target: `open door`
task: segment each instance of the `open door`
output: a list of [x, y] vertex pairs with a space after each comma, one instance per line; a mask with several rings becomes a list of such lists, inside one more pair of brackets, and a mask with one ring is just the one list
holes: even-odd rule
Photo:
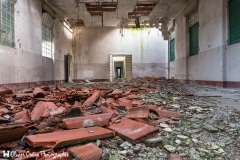
[[110, 55], [110, 79], [111, 83], [114, 79], [121, 78], [123, 78], [129, 80], [133, 79], [132, 78], [132, 55]]
[[126, 55], [126, 64], [125, 62], [126, 66], [126, 78], [127, 80], [131, 80], [132, 78], [132, 55]]
[[71, 72], [71, 68], [72, 56], [69, 54], [65, 55], [64, 56], [64, 72], [65, 82], [71, 82], [72, 81]]
[[69, 64], [67, 63], [69, 62], [68, 59], [68, 55], [64, 55], [64, 74], [65, 80], [64, 78], [65, 82], [68, 82], [68, 77], [69, 73], [68, 70], [69, 72], [68, 68]]

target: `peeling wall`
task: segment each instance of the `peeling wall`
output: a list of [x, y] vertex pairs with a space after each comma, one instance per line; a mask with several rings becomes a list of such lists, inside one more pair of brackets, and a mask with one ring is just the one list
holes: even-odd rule
[[[73, 56], [72, 45], [73, 34], [67, 29], [59, 19], [55, 20], [53, 37], [54, 39], [54, 75], [55, 79], [53, 80], [64, 80], [65, 75], [64, 70], [64, 55], [68, 55], [69, 54]], [[72, 77], [73, 79], [73, 72], [74, 68], [73, 65], [73, 61], [72, 61], [70, 66], [70, 74]]]
[[42, 72], [41, 41], [41, 1], [33, 0], [35, 1], [29, 0], [23, 1], [17, 1], [15, 5], [15, 41], [16, 45], [15, 48], [0, 45], [0, 61], [1, 65], [0, 70], [0, 84], [13, 83], [33, 81], [41, 81], [42, 76]]
[[41, 1], [37, 0], [26, 0], [22, 1], [16, 1], [15, 8], [15, 48], [0, 45], [0, 84], [20, 83], [25, 82], [37, 82], [57, 80], [64, 80], [64, 67], [63, 60], [64, 54], [72, 54], [72, 34], [64, 29], [62, 22], [60, 22], [58, 18], [55, 19], [54, 34], [53, 32], [55, 46], [55, 50], [54, 55], [55, 59], [51, 59], [41, 56], [42, 40], [42, 14]]
[[109, 79], [109, 54], [132, 54], [133, 64], [133, 78], [140, 77], [150, 76], [159, 77], [166, 77], [167, 69], [167, 41], [164, 41], [160, 32], [156, 29], [122, 29], [123, 36], [121, 36], [119, 28], [111, 27], [90, 27], [86, 28], [78, 28], [75, 39], [76, 46], [75, 47], [76, 53], [75, 58], [75, 79], [84, 79], [88, 78], [99, 79]]
[[189, 52], [188, 35], [187, 18], [183, 16], [183, 9], [176, 18], [176, 23], [175, 28], [176, 32], [176, 55], [175, 61], [170, 63], [170, 77], [174, 77], [175, 79], [190, 80], [195, 80], [218, 81], [225, 81], [225, 76], [226, 68], [225, 64], [226, 59], [224, 57], [226, 53], [226, 36], [227, 32], [226, 27], [226, 1], [212, 0], [199, 0], [199, 4], [198, 8], [199, 14], [199, 54], [192, 56], [188, 56]]

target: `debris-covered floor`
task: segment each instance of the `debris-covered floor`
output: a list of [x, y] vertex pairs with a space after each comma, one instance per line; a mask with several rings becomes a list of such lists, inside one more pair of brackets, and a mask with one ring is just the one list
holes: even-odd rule
[[143, 78], [130, 81], [119, 81], [112, 83], [72, 83], [56, 86], [47, 86], [17, 90], [12, 90], [4, 88], [0, 89], [0, 159], [35, 159], [39, 160], [46, 159], [72, 159], [95, 160], [99, 159], [110, 160], [162, 160], [199, 160], [216, 160], [240, 160], [240, 89], [230, 89], [191, 85], [184, 85], [162, 79]]

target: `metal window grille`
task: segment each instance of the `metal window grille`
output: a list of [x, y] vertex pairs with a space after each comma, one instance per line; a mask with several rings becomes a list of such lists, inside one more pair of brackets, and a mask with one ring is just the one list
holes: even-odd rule
[[45, 12], [44, 12], [42, 16], [42, 56], [50, 58], [52, 58], [52, 29], [54, 22], [54, 21], [51, 15]]
[[8, 0], [0, 0], [0, 44], [12, 47], [15, 47], [15, 42], [14, 19], [14, 5]]

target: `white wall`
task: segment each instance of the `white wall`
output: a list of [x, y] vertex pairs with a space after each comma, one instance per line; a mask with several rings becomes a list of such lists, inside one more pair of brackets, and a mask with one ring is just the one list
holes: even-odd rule
[[41, 65], [42, 67], [41, 46], [41, 2], [36, 0], [32, 1], [33, 0], [27, 0], [23, 1], [17, 1], [15, 5], [15, 39], [16, 47], [12, 48], [5, 46], [0, 45], [0, 61], [1, 65], [0, 70], [0, 84], [21, 82], [34, 81], [40, 81], [42, 76], [42, 72]]
[[61, 23], [57, 17], [55, 23], [53, 37], [54, 35], [55, 50], [54, 55], [55, 59], [51, 59], [41, 56], [42, 30], [42, 14], [41, 1], [37, 0], [26, 0], [22, 1], [18, 0], [15, 5], [15, 41], [16, 45], [15, 48], [0, 45], [0, 84], [5, 84], [27, 82], [38, 82], [56, 80], [64, 80], [64, 65], [63, 60], [64, 54], [68, 53], [72, 54], [72, 34], [64, 28], [62, 22]]
[[225, 13], [224, 9], [225, 5], [224, 5], [223, 1], [215, 0], [200, 0], [198, 8], [199, 12], [199, 54], [192, 56], [188, 56], [189, 52], [188, 45], [188, 35], [187, 18], [183, 16], [183, 9], [176, 18], [176, 28], [175, 26], [176, 34], [176, 56], [175, 61], [170, 63], [170, 69], [171, 76], [169, 77], [174, 77], [175, 79], [192, 80], [221, 81], [224, 81], [225, 63], [224, 55], [225, 53], [225, 43], [226, 39], [222, 38], [225, 36], [226, 29], [223, 24], [225, 23], [224, 18]]
[[227, 47], [226, 58], [226, 79], [227, 81], [238, 82], [240, 81], [240, 43], [236, 43], [238, 44], [234, 44]]
[[90, 27], [86, 28], [78, 28], [75, 39], [76, 46], [75, 50], [76, 54], [75, 65], [75, 79], [84, 79], [93, 76], [93, 79], [109, 79], [109, 54], [132, 54], [133, 68], [133, 78], [140, 77], [150, 76], [159, 77], [166, 77], [167, 67], [167, 41], [164, 41], [160, 32], [156, 29], [124, 29], [123, 32], [124, 36], [122, 37], [120, 34], [120, 29], [113, 27]]

